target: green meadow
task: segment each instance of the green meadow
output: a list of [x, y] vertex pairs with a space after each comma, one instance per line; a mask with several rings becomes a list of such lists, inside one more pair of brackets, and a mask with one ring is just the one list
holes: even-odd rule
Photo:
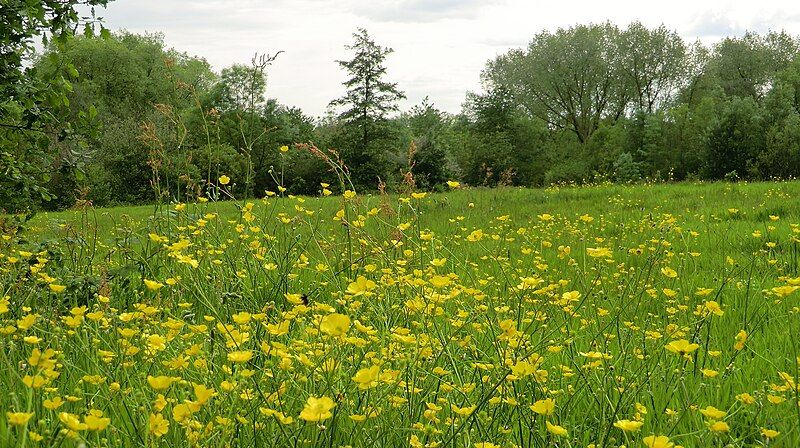
[[0, 245], [0, 351], [5, 368], [0, 373], [0, 405], [8, 417], [0, 421], [0, 444], [6, 446], [190, 446], [635, 447], [796, 446], [800, 443], [798, 389], [800, 182], [607, 185], [538, 189], [457, 187], [446, 193], [356, 194], [304, 197], [274, 195], [263, 199], [96, 209], [91, 207], [55, 213], [41, 213], [18, 227], [8, 219]]

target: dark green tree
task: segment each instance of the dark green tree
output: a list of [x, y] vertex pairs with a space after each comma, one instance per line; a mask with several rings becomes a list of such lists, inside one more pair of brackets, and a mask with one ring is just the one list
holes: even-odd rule
[[387, 70], [384, 64], [386, 58], [394, 50], [376, 44], [365, 29], [359, 29], [353, 36], [355, 42], [345, 47], [354, 53], [352, 60], [336, 62], [347, 72], [348, 78], [343, 84], [348, 89], [344, 96], [331, 102], [331, 106], [343, 109], [338, 118], [344, 123], [341, 130], [345, 132], [339, 140], [344, 160], [352, 171], [352, 179], [361, 186], [374, 187], [378, 177], [385, 178], [391, 169], [388, 152], [398, 148], [393, 148], [393, 133], [387, 119], [389, 114], [398, 110], [398, 101], [405, 98], [404, 93], [399, 90], [396, 84], [384, 80]]

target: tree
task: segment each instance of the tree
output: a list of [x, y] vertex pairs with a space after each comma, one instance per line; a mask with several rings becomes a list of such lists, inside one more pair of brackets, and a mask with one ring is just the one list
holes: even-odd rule
[[[141, 202], [152, 199], [152, 155], [149, 147], [140, 138], [144, 122], [156, 124], [155, 128], [165, 141], [172, 141], [179, 137], [169, 130], [163, 112], [169, 111], [173, 118], [179, 118], [182, 112], [195, 105], [194, 96], [208, 90], [215, 76], [205, 60], [166, 48], [162, 34], [138, 35], [121, 31], [102, 39], [79, 36], [71, 38], [62, 45], [51, 45], [34, 66], [42, 82], [51, 79], [61, 66], [68, 64], [81, 73], [81, 78], [72, 81], [71, 90], [66, 96], [69, 102], [70, 121], [76, 121], [82, 110], [92, 105], [102, 129], [86, 154], [83, 163], [87, 175], [85, 180], [75, 181], [76, 186], [88, 187], [86, 198], [98, 204]], [[51, 207], [69, 207], [75, 200], [75, 187], [68, 188], [69, 177], [64, 173], [54, 177], [60, 198]], [[185, 165], [186, 151], [181, 151], [177, 144], [165, 146], [165, 159], [160, 161], [165, 173], [177, 165]]]
[[639, 22], [633, 22], [621, 35], [621, 51], [625, 56], [622, 60], [622, 68], [627, 79], [631, 86], [634, 99], [634, 106], [637, 110], [652, 114], [666, 102], [670, 100], [684, 78], [687, 52], [685, 44], [677, 33], [668, 29], [663, 25], [655, 29], [648, 29]]
[[540, 118], [555, 128], [574, 132], [580, 142], [586, 142], [604, 119], [609, 118], [614, 121], [623, 115], [631, 97], [631, 92], [624, 67], [624, 62], [627, 57], [622, 50], [619, 28], [609, 23], [602, 24], [580, 25], [566, 29], [560, 28], [554, 33], [546, 31], [536, 35], [525, 50], [514, 50], [491, 61], [482, 76], [487, 83], [507, 88], [530, 115]]
[[706, 164], [706, 175], [712, 179], [722, 179], [728, 177], [740, 178], [749, 176], [757, 155], [763, 151], [765, 142], [763, 125], [758, 104], [751, 98], [734, 97], [727, 104], [720, 117], [712, 127], [708, 136]]
[[[75, 141], [70, 150], [81, 150], [89, 146], [78, 141], [81, 134], [89, 133], [97, 112], [89, 109], [81, 117], [81, 122], [68, 122], [68, 101], [66, 95], [71, 89], [71, 83], [79, 74], [72, 65], [63, 65], [54, 77], [45, 81], [36, 76], [35, 69], [25, 64], [31, 60], [36, 40], [53, 41], [60, 45], [64, 44], [80, 25], [84, 24], [84, 34], [94, 33], [94, 6], [106, 6], [109, 0], [44, 0], [36, 2], [21, 0], [4, 0], [0, 12], [0, 149], [0, 208], [11, 210], [29, 208], [52, 197], [42, 184], [49, 179], [53, 162], [58, 156], [58, 149], [50, 143]], [[76, 9], [80, 6], [91, 6], [91, 17], [81, 17]], [[107, 31], [101, 28], [101, 35], [107, 35]]]
[[365, 29], [360, 29], [353, 35], [354, 43], [345, 47], [355, 53], [350, 61], [336, 61], [348, 73], [348, 79], [342, 84], [348, 89], [344, 96], [331, 102], [331, 106], [345, 109], [337, 117], [344, 122], [343, 129], [347, 135], [342, 141], [348, 146], [343, 152], [345, 162], [354, 170], [353, 177], [360, 185], [373, 185], [377, 177], [386, 175], [388, 170], [386, 156], [391, 140], [391, 130], [387, 125], [387, 115], [398, 110], [397, 101], [405, 98], [404, 93], [399, 90], [396, 83], [391, 83], [384, 80], [386, 74], [385, 59], [394, 50], [376, 44]]
[[436, 108], [426, 97], [421, 104], [414, 106], [408, 116], [408, 125], [413, 141], [415, 149], [412, 160], [412, 172], [418, 185], [423, 188], [432, 188], [444, 184], [451, 175], [448, 160], [453, 142], [453, 136], [450, 129], [451, 125], [449, 116]]

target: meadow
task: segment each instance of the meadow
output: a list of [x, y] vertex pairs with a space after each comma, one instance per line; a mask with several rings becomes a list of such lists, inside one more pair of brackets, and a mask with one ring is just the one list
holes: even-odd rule
[[[800, 317], [800, 249], [800, 182], [607, 185], [537, 189], [509, 188], [465, 188], [453, 182], [445, 193], [367, 194], [321, 185], [319, 197], [296, 197], [275, 190], [262, 199], [195, 202], [43, 213], [18, 227], [7, 223], [0, 244], [0, 446], [177, 447], [548, 447], [800, 447]], [[224, 176], [217, 183], [221, 198], [232, 180]]]

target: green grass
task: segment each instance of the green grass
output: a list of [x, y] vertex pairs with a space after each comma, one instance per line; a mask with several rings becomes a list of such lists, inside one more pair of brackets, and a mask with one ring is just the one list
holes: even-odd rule
[[[418, 198], [361, 195], [356, 198], [279, 198], [199, 204], [89, 209], [37, 215], [23, 230], [0, 241], [0, 341], [0, 390], [0, 411], [35, 413], [25, 426], [0, 422], [0, 446], [22, 446], [41, 436], [44, 445], [185, 446], [200, 440], [203, 446], [484, 446], [646, 446], [659, 434], [682, 446], [798, 446], [798, 296], [798, 239], [800, 235], [800, 182], [736, 184], [612, 185], [542, 189], [464, 189]], [[45, 368], [29, 360], [33, 347], [56, 349], [57, 365]], [[91, 411], [101, 411], [110, 424], [98, 432], [80, 425]], [[685, 357], [665, 349], [667, 343], [684, 339], [698, 347]], [[216, 396], [201, 404], [193, 384], [215, 389]], [[641, 423], [639, 431], [628, 433], [613, 425], [623, 419]], [[169, 421], [165, 434], [149, 429], [148, 419]], [[551, 415], [536, 413], [548, 397], [556, 403]], [[160, 391], [147, 380], [149, 375], [173, 384]], [[56, 396], [68, 402], [56, 411], [44, 406]], [[41, 387], [26, 387], [24, 376], [44, 378]], [[313, 396], [332, 400], [313, 412]], [[595, 248], [608, 248], [612, 256], [591, 257]], [[548, 430], [547, 424], [565, 427], [567, 436]], [[762, 427], [781, 432], [773, 440], [763, 434]], [[330, 323], [342, 324], [347, 332], [340, 336]], [[734, 346], [740, 334], [748, 334], [741, 347]], [[725, 412], [714, 417], [707, 405]], [[79, 419], [71, 431], [69, 414]], [[148, 289], [145, 280], [163, 285]]]

